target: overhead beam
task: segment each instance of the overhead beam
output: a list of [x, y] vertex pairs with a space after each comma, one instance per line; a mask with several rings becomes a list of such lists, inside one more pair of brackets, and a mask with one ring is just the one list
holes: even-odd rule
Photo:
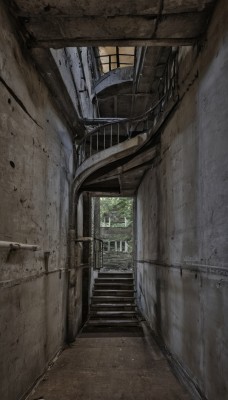
[[55, 49], [67, 47], [88, 47], [111, 46], [127, 47], [130, 46], [136, 47], [145, 46], [174, 47], [179, 46], [191, 46], [195, 44], [201, 37], [193, 37], [191, 38], [147, 38], [138, 39], [140, 38], [130, 39], [93, 39], [70, 38], [66, 38], [47, 40], [35, 40], [28, 43], [29, 47], [38, 48], [55, 48]]
[[92, 17], [83, 17], [79, 18], [73, 16], [69, 17], [64, 15], [52, 17], [53, 16], [33, 17], [26, 19], [21, 18], [22, 23], [32, 39], [33, 45], [40, 47], [52, 47], [54, 48], [74, 46], [72, 47], [96, 46], [137, 46], [176, 46], [191, 45], [205, 30], [209, 15], [208, 11], [203, 11], [195, 12], [177, 14], [173, 14], [166, 16], [159, 14], [155, 16], [151, 15], [144, 16], [136, 15], [106, 17], [102, 16]]
[[[49, 15], [53, 17], [58, 15], [75, 16], [79, 17], [90, 16], [98, 16], [102, 15], [106, 16], [125, 15], [139, 15], [146, 16], [157, 15], [160, 10], [160, 1], [144, 0], [116, 0], [112, 2], [92, 0], [64, 0], [56, 2], [56, 0], [38, 0], [34, 1], [24, 0], [4, 0], [9, 3], [17, 15], [29, 17], [32, 16], [45, 16]], [[215, 0], [163, 0], [162, 15], [179, 13], [196, 12], [204, 10], [211, 6]]]

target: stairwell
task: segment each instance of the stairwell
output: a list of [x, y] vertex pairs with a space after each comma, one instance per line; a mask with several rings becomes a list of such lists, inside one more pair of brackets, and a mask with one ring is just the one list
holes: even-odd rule
[[139, 328], [139, 321], [137, 316], [137, 312], [135, 298], [135, 294], [134, 277], [132, 272], [99, 272], [98, 276], [95, 280], [91, 301], [89, 318], [86, 327], [87, 329], [96, 328], [120, 329], [127, 328]]

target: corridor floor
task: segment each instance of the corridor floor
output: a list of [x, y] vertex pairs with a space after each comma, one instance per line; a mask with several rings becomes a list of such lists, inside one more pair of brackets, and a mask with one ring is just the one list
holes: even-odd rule
[[172, 373], [166, 360], [153, 340], [150, 336], [142, 332], [133, 334], [128, 332], [108, 333], [83, 333], [78, 336], [74, 344], [70, 347], [64, 350], [54, 365], [47, 373], [39, 384], [29, 397], [29, 400], [41, 399], [48, 400], [190, 400], [189, 396]]

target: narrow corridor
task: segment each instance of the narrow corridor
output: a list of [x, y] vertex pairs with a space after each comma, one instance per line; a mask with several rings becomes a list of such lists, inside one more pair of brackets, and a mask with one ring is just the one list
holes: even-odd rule
[[0, 335], [0, 400], [228, 400], [228, 152], [228, 0], [41, 0], [2, 0], [0, 7]]
[[149, 334], [131, 328], [125, 329], [121, 332], [112, 333], [81, 333], [72, 346], [64, 350], [54, 365], [48, 372], [35, 390], [30, 396], [29, 400], [97, 400], [186, 400], [190, 398], [172, 373], [167, 361]]

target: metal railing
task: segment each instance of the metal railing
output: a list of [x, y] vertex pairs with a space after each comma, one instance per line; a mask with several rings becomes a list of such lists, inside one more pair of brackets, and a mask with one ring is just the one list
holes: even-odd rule
[[94, 270], [98, 270], [102, 268], [103, 266], [103, 248], [104, 250], [103, 244], [103, 240], [101, 239], [90, 237], [80, 237], [82, 238], [75, 239], [75, 243], [89, 244], [90, 245], [89, 250], [89, 262], [90, 268], [93, 268]]
[[108, 66], [105, 69], [106, 70], [105, 73], [117, 68], [120, 68], [124, 66], [134, 66], [135, 62], [135, 48], [133, 55], [132, 53], [122, 52], [118, 46], [116, 46], [114, 52], [112, 53], [108, 54], [100, 54], [99, 50], [98, 49], [94, 49], [94, 58], [97, 65], [98, 69], [102, 75], [104, 73], [104, 66]]
[[157, 103], [145, 113], [138, 117], [122, 119], [112, 123], [108, 123], [91, 130], [81, 141], [76, 148], [77, 160], [77, 167], [79, 167], [82, 163], [95, 154], [118, 144], [139, 134], [151, 131], [151, 135], [155, 133], [157, 128], [159, 128], [159, 122], [162, 116], [163, 117], [168, 104], [172, 98], [174, 101], [177, 97], [177, 59], [176, 54], [172, 54], [168, 61], [165, 75], [162, 81], [162, 95]]
[[[102, 66], [108, 65], [108, 71], [105, 72], [109, 72], [114, 69], [123, 67], [128, 66], [132, 66], [134, 65], [135, 57], [133, 54], [108, 54], [104, 55], [100, 55], [95, 57], [100, 60], [102, 68], [104, 67]], [[122, 56], [123, 57], [127, 57], [132, 58], [132, 62], [121, 61]], [[107, 63], [106, 61], [105, 59], [107, 59]]]

